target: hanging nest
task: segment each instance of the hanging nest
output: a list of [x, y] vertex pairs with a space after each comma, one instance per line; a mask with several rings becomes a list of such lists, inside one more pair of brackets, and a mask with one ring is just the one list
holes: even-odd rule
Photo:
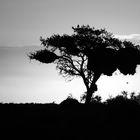
[[99, 48], [94, 49], [88, 57], [88, 66], [87, 64], [88, 69], [93, 70], [93, 71], [102, 73], [106, 75], [111, 76], [114, 71], [116, 71], [117, 67], [116, 66], [116, 50], [109, 48], [103, 48], [99, 47]]
[[46, 50], [41, 50], [34, 52], [36, 53], [31, 53], [29, 56], [30, 59], [34, 59], [39, 61], [43, 63], [51, 63], [55, 61], [55, 60], [59, 58], [60, 57], [56, 55], [56, 54], [45, 49]]
[[140, 51], [138, 49], [134, 48], [121, 48], [120, 50], [116, 50], [111, 48], [107, 48], [97, 47], [88, 55], [88, 62], [87, 66], [89, 70], [93, 70], [95, 72], [99, 72], [108, 76], [111, 76], [117, 69], [121, 70], [119, 71], [125, 75], [129, 74], [134, 75], [136, 72], [136, 68], [139, 63], [140, 65]]
[[118, 59], [117, 66], [121, 73], [123, 73], [125, 75], [129, 74], [134, 75], [136, 72], [136, 68], [138, 64], [139, 66], [140, 62], [140, 51], [138, 49], [134, 48], [126, 47], [128, 48], [123, 48], [118, 51]]
[[134, 75], [136, 73], [136, 69], [137, 65], [135, 64], [127, 64], [123, 65], [119, 65], [118, 68], [121, 73], [125, 75], [129, 74], [130, 75]]

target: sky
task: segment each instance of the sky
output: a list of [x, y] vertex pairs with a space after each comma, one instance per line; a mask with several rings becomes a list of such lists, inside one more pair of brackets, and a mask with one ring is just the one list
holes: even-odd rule
[[[84, 93], [85, 88], [80, 78], [75, 79], [71, 82], [66, 82], [64, 78], [59, 75], [55, 68], [55, 65], [51, 64], [47, 65], [34, 61], [30, 61], [27, 56], [28, 53], [35, 50], [41, 49], [39, 38], [41, 36], [45, 38], [50, 36], [53, 34], [64, 34], [62, 33], [71, 34], [72, 32], [71, 26], [82, 25], [88, 25], [93, 26], [96, 28], [106, 28], [110, 32], [111, 32], [117, 37], [121, 39], [128, 39], [137, 44], [140, 44], [140, 20], [139, 16], [140, 10], [140, 0], [0, 0], [0, 102], [39, 102], [43, 103], [50, 102], [60, 102], [64, 99], [71, 93], [75, 98], [79, 99], [80, 95]], [[133, 76], [115, 75], [111, 77], [103, 76], [98, 80], [98, 94], [105, 98], [112, 94], [117, 94], [124, 90], [140, 92], [140, 67], [137, 67], [137, 73]]]

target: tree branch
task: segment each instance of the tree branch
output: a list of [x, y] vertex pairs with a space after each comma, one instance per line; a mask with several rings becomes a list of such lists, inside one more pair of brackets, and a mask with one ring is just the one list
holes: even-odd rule
[[78, 72], [80, 75], [80, 70], [77, 69], [73, 62], [73, 61], [77, 61], [76, 60], [72, 60], [69, 56], [63, 55], [63, 59], [64, 59], [69, 62], [72, 66], [72, 68]]

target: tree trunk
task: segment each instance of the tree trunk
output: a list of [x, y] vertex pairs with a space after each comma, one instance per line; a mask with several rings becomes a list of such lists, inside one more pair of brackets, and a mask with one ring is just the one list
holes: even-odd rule
[[97, 85], [95, 83], [93, 84], [92, 85], [87, 91], [86, 101], [85, 104], [90, 104], [91, 99], [94, 92], [97, 91]]
[[90, 89], [88, 91], [87, 89], [87, 94], [85, 104], [90, 104], [91, 98], [93, 93], [92, 93]]
[[99, 78], [101, 75], [101, 73], [95, 73], [95, 76], [90, 86], [87, 90], [87, 94], [85, 104], [90, 104], [92, 96], [95, 91], [97, 91], [97, 87], [96, 83]]

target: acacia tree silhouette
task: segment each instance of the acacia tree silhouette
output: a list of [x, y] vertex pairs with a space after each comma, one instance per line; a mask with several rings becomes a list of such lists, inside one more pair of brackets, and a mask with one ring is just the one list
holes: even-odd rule
[[104, 29], [96, 29], [88, 25], [86, 26], [82, 25], [82, 26], [77, 25], [77, 27], [72, 27], [74, 33], [71, 35], [64, 34], [64, 35], [55, 34], [48, 38], [44, 39], [40, 37], [41, 44], [46, 48], [29, 54], [30, 59], [34, 59], [39, 61], [43, 63], [55, 63], [58, 70], [59, 68], [59, 73], [66, 78], [72, 79], [79, 76], [82, 78], [87, 90], [86, 92], [87, 94], [85, 103], [89, 104], [91, 100], [92, 95], [97, 89], [96, 83], [100, 76], [103, 74], [111, 76], [114, 71], [118, 68], [124, 75], [129, 74], [134, 74], [136, 69], [137, 64], [140, 64], [140, 47], [128, 41], [122, 41], [116, 38], [112, 34], [108, 32]]

